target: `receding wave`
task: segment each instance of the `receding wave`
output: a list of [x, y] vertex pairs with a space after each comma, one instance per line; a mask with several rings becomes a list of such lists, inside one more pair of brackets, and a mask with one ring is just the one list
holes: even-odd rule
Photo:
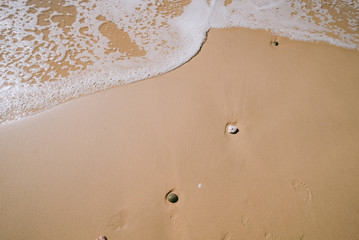
[[309, 0], [189, 0], [101, 0], [84, 0], [80, 1], [70, 0], [19, 0], [17, 1], [2, 1], [0, 9], [0, 68], [1, 72], [0, 85], [0, 123], [20, 118], [52, 107], [64, 101], [122, 84], [129, 83], [168, 72], [186, 62], [197, 53], [206, 36], [206, 32], [211, 28], [241, 27], [269, 30], [278, 35], [306, 41], [323, 41], [346, 48], [359, 49], [359, 5], [357, 1], [341, 0], [331, 1]]

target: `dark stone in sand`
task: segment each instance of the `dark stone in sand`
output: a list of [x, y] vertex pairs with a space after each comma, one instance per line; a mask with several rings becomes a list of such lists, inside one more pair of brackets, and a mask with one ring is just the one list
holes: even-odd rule
[[176, 203], [179, 199], [177, 195], [175, 193], [171, 193], [167, 196], [167, 200], [172, 203]]

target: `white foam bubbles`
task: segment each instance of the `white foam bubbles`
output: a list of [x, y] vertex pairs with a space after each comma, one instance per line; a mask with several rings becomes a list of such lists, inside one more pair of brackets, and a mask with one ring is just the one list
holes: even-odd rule
[[289, 1], [279, 0], [234, 0], [231, 4], [224, 6], [224, 0], [216, 2], [216, 6], [210, 22], [211, 27], [218, 28], [222, 28], [230, 26], [269, 30], [276, 34], [298, 40], [309, 41], [323, 41], [340, 46], [350, 48], [359, 48], [359, 3], [345, 0], [333, 1], [305, 0], [293, 0]]

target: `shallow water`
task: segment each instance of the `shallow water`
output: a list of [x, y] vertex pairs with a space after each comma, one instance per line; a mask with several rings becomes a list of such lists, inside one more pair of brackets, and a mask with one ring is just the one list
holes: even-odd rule
[[168, 72], [186, 62], [198, 52], [206, 36], [206, 32], [211, 28], [241, 27], [270, 30], [276, 35], [304, 41], [322, 41], [348, 48], [359, 50], [359, 2], [344, 0], [333, 1], [307, 0], [298, 1], [272, 0], [191, 0], [175, 1], [165, 0], [161, 1], [147, 0], [106, 0], [102, 1], [90, 0], [77, 1], [71, 0], [54, 0], [50, 1], [34, 0], [21, 0], [17, 1], [2, 1], [0, 9], [0, 67], [2, 74], [0, 81], [0, 123], [24, 117], [52, 107], [64, 101], [122, 84], [129, 83]]

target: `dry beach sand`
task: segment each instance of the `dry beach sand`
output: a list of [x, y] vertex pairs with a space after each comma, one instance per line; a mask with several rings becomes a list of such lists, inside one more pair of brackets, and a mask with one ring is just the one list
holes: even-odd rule
[[[109, 240], [132, 239], [184, 239], [230, 240], [245, 239], [296, 239], [300, 240], [359, 239], [359, 52], [324, 44], [299, 42], [279, 37], [277, 48], [269, 43], [276, 37], [263, 30], [227, 29], [210, 31], [207, 40], [199, 54], [178, 69], [152, 79], [118, 87], [70, 101], [45, 112], [0, 126], [0, 239], [68, 239], [89, 240], [104, 235]], [[170, 203], [164, 198], [169, 191], [177, 192], [180, 200], [176, 203]], [[228, 123], [237, 124], [239, 131], [236, 135], [226, 134], [225, 127]]]

